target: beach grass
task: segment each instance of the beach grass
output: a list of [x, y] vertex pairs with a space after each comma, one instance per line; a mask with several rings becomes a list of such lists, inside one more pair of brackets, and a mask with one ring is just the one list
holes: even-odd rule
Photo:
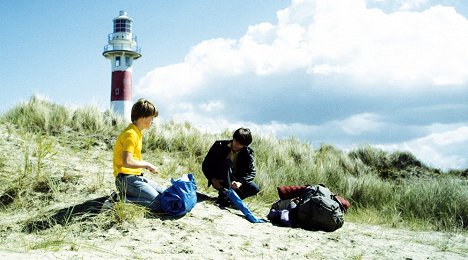
[[[365, 145], [347, 153], [327, 144], [314, 147], [293, 137], [283, 139], [253, 134], [257, 176], [255, 180], [262, 188], [257, 197], [246, 200], [253, 207], [267, 207], [278, 198], [276, 187], [285, 185], [323, 184], [350, 201], [352, 206], [345, 218], [350, 221], [420, 229], [455, 231], [468, 229], [468, 181], [467, 170], [462, 169], [445, 171], [427, 166], [406, 151], [388, 152]], [[18, 222], [26, 223], [42, 212], [100, 195], [107, 196], [114, 189], [111, 160], [113, 143], [119, 133], [126, 125], [120, 117], [109, 111], [101, 111], [95, 107], [86, 107], [75, 109], [67, 108], [33, 96], [28, 102], [19, 104], [0, 116], [1, 144], [9, 149], [0, 151], [0, 175], [3, 180], [0, 189], [0, 213], [30, 211], [29, 217], [19, 218]], [[201, 164], [208, 150], [216, 139], [231, 139], [232, 131], [228, 130], [218, 134], [203, 132], [188, 123], [165, 122], [155, 125], [144, 134], [143, 156], [158, 166], [164, 179], [175, 178], [185, 173], [194, 173], [200, 192], [212, 193], [201, 170]], [[146, 212], [127, 205], [118, 205], [98, 227], [128, 222], [145, 216]], [[51, 247], [67, 239], [58, 238], [33, 247]], [[80, 168], [80, 160], [89, 160], [95, 162], [92, 168]], [[83, 178], [82, 174], [92, 174], [93, 178]]]

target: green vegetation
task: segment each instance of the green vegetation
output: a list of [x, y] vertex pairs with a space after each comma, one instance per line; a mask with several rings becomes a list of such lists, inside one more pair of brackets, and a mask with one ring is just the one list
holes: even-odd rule
[[[293, 138], [281, 139], [265, 136], [254, 136], [253, 144], [258, 174], [256, 180], [262, 187], [261, 193], [255, 198], [247, 200], [253, 209], [266, 209], [278, 198], [276, 186], [324, 183], [333, 191], [348, 199], [352, 206], [346, 217], [347, 221], [384, 224], [399, 227], [453, 231], [466, 231], [468, 227], [468, 170], [454, 170], [446, 172], [426, 166], [408, 152], [389, 153], [366, 145], [347, 153], [326, 144], [316, 149]], [[109, 111], [101, 112], [95, 107], [87, 107], [74, 110], [33, 97], [30, 101], [15, 107], [0, 117], [0, 143], [4, 148], [0, 153], [0, 174], [2, 181], [0, 188], [0, 217], [16, 212], [20, 217], [12, 223], [0, 222], [0, 231], [11, 230], [14, 225], [21, 224], [27, 231], [35, 231], [37, 226], [28, 224], [62, 208], [101, 196], [109, 195], [114, 188], [111, 164], [113, 141], [126, 124], [118, 117]], [[154, 125], [145, 135], [143, 151], [144, 157], [158, 164], [163, 178], [177, 177], [184, 173], [192, 172], [196, 177], [200, 191], [211, 193], [201, 170], [202, 161], [212, 143], [219, 138], [230, 138], [232, 132], [226, 131], [217, 135], [204, 133], [187, 123], [168, 122]], [[84, 215], [79, 220], [88, 222], [87, 226], [80, 225], [67, 214], [60, 223], [56, 219], [39, 225], [53, 226], [56, 222], [81, 232], [90, 228], [106, 228], [136, 219], [150, 213], [135, 206], [121, 203], [114, 207], [114, 212], [105, 212], [91, 219]], [[34, 244], [33, 248], [50, 247], [70, 239], [58, 237], [42, 244]]]

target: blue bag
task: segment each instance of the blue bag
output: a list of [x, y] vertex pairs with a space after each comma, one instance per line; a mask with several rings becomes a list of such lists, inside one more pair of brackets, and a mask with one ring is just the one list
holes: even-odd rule
[[193, 174], [189, 173], [190, 174], [185, 174], [181, 177], [177, 179], [171, 179], [172, 185], [165, 190], [161, 195], [161, 205], [163, 212], [169, 214], [173, 216], [182, 216], [191, 211], [197, 202], [197, 196], [196, 192], [197, 186]]
[[252, 223], [262, 223], [266, 222], [266, 220], [257, 218], [250, 210], [240, 198], [234, 190], [230, 188], [230, 189], [224, 191], [224, 192], [226, 196], [237, 209], [241, 210], [241, 212], [245, 215], [246, 219], [250, 221]]

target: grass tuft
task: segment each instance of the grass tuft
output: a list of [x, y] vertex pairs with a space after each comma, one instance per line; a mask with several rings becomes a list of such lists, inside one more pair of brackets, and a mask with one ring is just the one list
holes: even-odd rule
[[[269, 205], [278, 198], [276, 187], [283, 185], [323, 184], [349, 200], [352, 206], [347, 218], [354, 220], [395, 226], [420, 227], [452, 231], [468, 229], [468, 170], [453, 170], [446, 172], [425, 165], [410, 153], [400, 151], [389, 153], [370, 146], [364, 146], [346, 153], [326, 143], [315, 149], [309, 144], [293, 138], [279, 139], [269, 136], [262, 136], [254, 134], [254, 142], [250, 145], [254, 148], [257, 171], [256, 181], [262, 187], [258, 197], [248, 200], [253, 205]], [[113, 188], [111, 161], [112, 146], [118, 134], [126, 125], [121, 118], [109, 111], [100, 111], [95, 107], [86, 107], [73, 110], [33, 97], [28, 102], [18, 105], [0, 117], [1, 144], [17, 154], [0, 151], [0, 175], [4, 181], [0, 191], [0, 211], [19, 211], [42, 212], [58, 203], [68, 203], [78, 193], [93, 196], [108, 194]], [[145, 133], [143, 150], [145, 157], [158, 164], [163, 178], [174, 178], [189, 172], [194, 173], [200, 192], [211, 192], [201, 170], [201, 164], [212, 143], [219, 139], [230, 139], [232, 133], [228, 130], [216, 135], [201, 132], [188, 123], [165, 122], [154, 126]], [[122, 223], [131, 222], [148, 214], [142, 207], [118, 202], [104, 223]], [[91, 183], [81, 190], [75, 185], [83, 181], [84, 176], [91, 176]], [[83, 168], [79, 160], [89, 160], [95, 163], [92, 169]], [[63, 154], [68, 154], [69, 158], [78, 158], [76, 162], [63, 160]]]

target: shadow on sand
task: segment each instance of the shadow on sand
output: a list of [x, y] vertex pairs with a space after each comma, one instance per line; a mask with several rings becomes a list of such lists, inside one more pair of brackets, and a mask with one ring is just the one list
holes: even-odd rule
[[[108, 196], [106, 196], [93, 199], [82, 203], [58, 210], [55, 214], [45, 217], [44, 219], [28, 222], [22, 230], [29, 233], [37, 231], [45, 230], [57, 224], [61, 224], [62, 225], [70, 222], [75, 219], [80, 218], [80, 220], [86, 220], [91, 218], [99, 214], [102, 210], [104, 203]], [[154, 213], [149, 216], [155, 218], [159, 218], [162, 220], [177, 219], [182, 217], [175, 217], [162, 213]], [[217, 198], [201, 193], [197, 192], [197, 203], [209, 200], [209, 201], [213, 201]]]
[[27, 223], [23, 230], [26, 232], [30, 232], [44, 230], [49, 228], [57, 224], [64, 224], [69, 222], [75, 218], [80, 217], [86, 219], [88, 219], [100, 213], [105, 200], [109, 197], [108, 196], [104, 196], [75, 205], [65, 208], [59, 210], [54, 214], [43, 219]]

